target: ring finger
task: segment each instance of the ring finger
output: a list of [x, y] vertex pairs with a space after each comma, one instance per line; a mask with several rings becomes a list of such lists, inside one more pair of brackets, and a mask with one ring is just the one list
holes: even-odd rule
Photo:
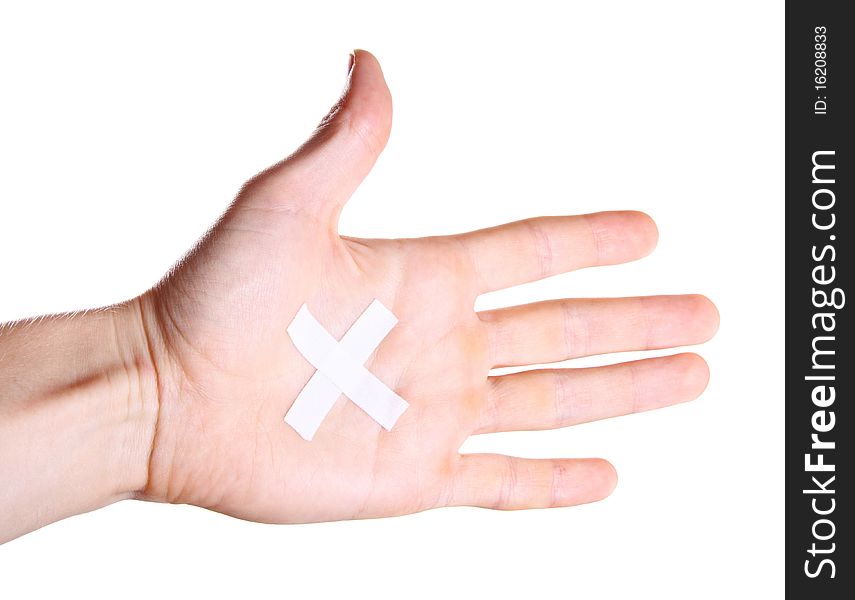
[[686, 353], [592, 368], [536, 370], [490, 378], [488, 391], [475, 434], [505, 431], [553, 429], [590, 421], [659, 408], [694, 399], [705, 389], [710, 374], [705, 362], [699, 355]]

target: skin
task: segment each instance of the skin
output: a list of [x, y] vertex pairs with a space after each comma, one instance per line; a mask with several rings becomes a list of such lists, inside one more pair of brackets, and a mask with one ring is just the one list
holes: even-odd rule
[[[289, 523], [391, 516], [456, 504], [505, 509], [568, 506], [603, 499], [616, 485], [615, 469], [603, 459], [526, 459], [498, 455], [457, 453], [467, 436], [498, 431], [546, 429], [671, 405], [698, 397], [709, 379], [705, 361], [693, 353], [592, 368], [536, 370], [490, 378], [490, 368], [545, 363], [610, 352], [667, 348], [704, 342], [718, 329], [718, 314], [710, 300], [696, 295], [601, 299], [564, 299], [477, 313], [473, 308], [477, 295], [580, 268], [632, 261], [653, 251], [658, 231], [649, 216], [631, 211], [538, 218], [460, 235], [415, 239], [375, 240], [340, 237], [337, 230], [339, 211], [373, 165], [386, 142], [391, 124], [391, 98], [376, 58], [364, 51], [354, 52], [344, 94], [305, 144], [289, 157], [250, 180], [211, 231], [154, 289], [126, 303], [82, 314], [50, 316], [0, 327], [0, 508], [0, 540], [7, 540], [50, 522], [126, 498], [192, 504], [255, 521]], [[310, 443], [281, 420], [314, 370], [293, 346], [285, 330], [304, 301], [333, 336], [340, 338], [374, 297], [391, 309], [400, 320], [365, 366], [411, 404], [389, 433], [345, 397], [339, 399]]]

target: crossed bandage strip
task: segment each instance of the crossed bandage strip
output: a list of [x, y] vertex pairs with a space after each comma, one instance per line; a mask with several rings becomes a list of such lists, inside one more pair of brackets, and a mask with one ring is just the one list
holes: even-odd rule
[[288, 333], [297, 349], [316, 370], [285, 416], [285, 421], [305, 439], [310, 441], [340, 395], [344, 394], [387, 430], [391, 430], [398, 418], [408, 408], [408, 403], [385, 385], [363, 366], [367, 359], [396, 324], [398, 318], [376, 298], [338, 342], [315, 318], [304, 303], [287, 329]]

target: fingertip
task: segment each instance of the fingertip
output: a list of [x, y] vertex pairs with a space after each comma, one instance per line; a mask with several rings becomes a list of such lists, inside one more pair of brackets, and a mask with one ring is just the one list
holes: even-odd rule
[[560, 460], [556, 462], [557, 471], [554, 484], [560, 488], [555, 490], [556, 497], [555, 506], [572, 506], [599, 501], [609, 496], [614, 490], [617, 484], [617, 471], [609, 461], [601, 458], [588, 458], [584, 459], [570, 459]]
[[644, 212], [640, 211], [629, 210], [618, 213], [625, 219], [625, 228], [628, 240], [635, 251], [637, 257], [640, 258], [651, 254], [657, 246], [659, 238], [659, 231], [655, 222], [651, 216]]
[[352, 52], [354, 57], [359, 56], [363, 56], [367, 58], [370, 58], [376, 61], [378, 59], [370, 51], [363, 49], [359, 48], [355, 48]]
[[650, 254], [655, 248], [658, 242], [659, 233], [656, 224], [650, 216], [643, 212], [627, 210], [629, 211], [608, 211], [586, 215], [587, 220], [593, 237], [597, 255], [597, 264], [615, 264], [640, 259]]
[[691, 310], [692, 318], [699, 326], [705, 337], [703, 341], [707, 341], [716, 335], [720, 325], [720, 314], [715, 304], [706, 296], [699, 294], [693, 294], [688, 296], [689, 300], [692, 305]]
[[618, 483], [618, 474], [616, 469], [610, 461], [601, 458], [591, 459], [596, 462], [600, 477], [598, 492], [599, 492], [595, 500], [601, 500], [611, 495], [615, 490]]
[[379, 154], [387, 142], [391, 130], [392, 116], [392, 98], [378, 59], [370, 52], [360, 49], [356, 49], [352, 52], [353, 62], [351, 66], [349, 88], [346, 96], [342, 118], [347, 121], [353, 130], [374, 153]]
[[654, 219], [647, 213], [640, 211], [631, 211], [638, 222], [638, 229], [643, 232], [640, 236], [644, 244], [642, 247], [646, 250], [645, 256], [653, 252], [658, 244], [659, 238], [659, 232], [658, 227]]
[[675, 396], [682, 402], [692, 401], [700, 396], [708, 386], [710, 375], [709, 367], [705, 359], [696, 353], [681, 353], [670, 358], [678, 363], [677, 367], [683, 375], [680, 378], [681, 393]]

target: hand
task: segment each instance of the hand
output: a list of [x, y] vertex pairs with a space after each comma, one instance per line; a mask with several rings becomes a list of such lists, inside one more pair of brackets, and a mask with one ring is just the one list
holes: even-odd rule
[[[336, 225], [341, 208], [372, 167], [388, 138], [391, 122], [391, 99], [378, 63], [371, 53], [356, 51], [345, 94], [307, 142], [290, 157], [250, 180], [212, 231], [157, 287], [138, 299], [159, 393], [159, 408], [147, 483], [139, 496], [154, 500], [194, 504], [247, 519], [269, 522], [305, 522], [398, 515], [452, 504], [507, 509], [574, 505], [604, 498], [616, 485], [613, 466], [601, 459], [529, 460], [498, 455], [458, 454], [462, 442], [473, 433], [552, 428], [688, 401], [701, 393], [709, 377], [705, 362], [693, 353], [587, 369], [551, 369], [489, 378], [492, 367], [537, 364], [602, 353], [672, 347], [703, 342], [714, 334], [719, 320], [713, 304], [699, 296], [559, 300], [478, 313], [472, 308], [478, 294], [581, 268], [630, 261], [648, 254], [656, 245], [657, 229], [649, 217], [636, 211], [539, 218], [461, 235], [405, 240], [375, 240], [340, 237]], [[314, 370], [293, 345], [285, 330], [303, 302], [334, 336], [340, 337], [375, 297], [392, 310], [400, 320], [365, 366], [411, 404], [389, 433], [347, 398], [340, 398], [311, 442], [306, 442], [282, 418]]]

